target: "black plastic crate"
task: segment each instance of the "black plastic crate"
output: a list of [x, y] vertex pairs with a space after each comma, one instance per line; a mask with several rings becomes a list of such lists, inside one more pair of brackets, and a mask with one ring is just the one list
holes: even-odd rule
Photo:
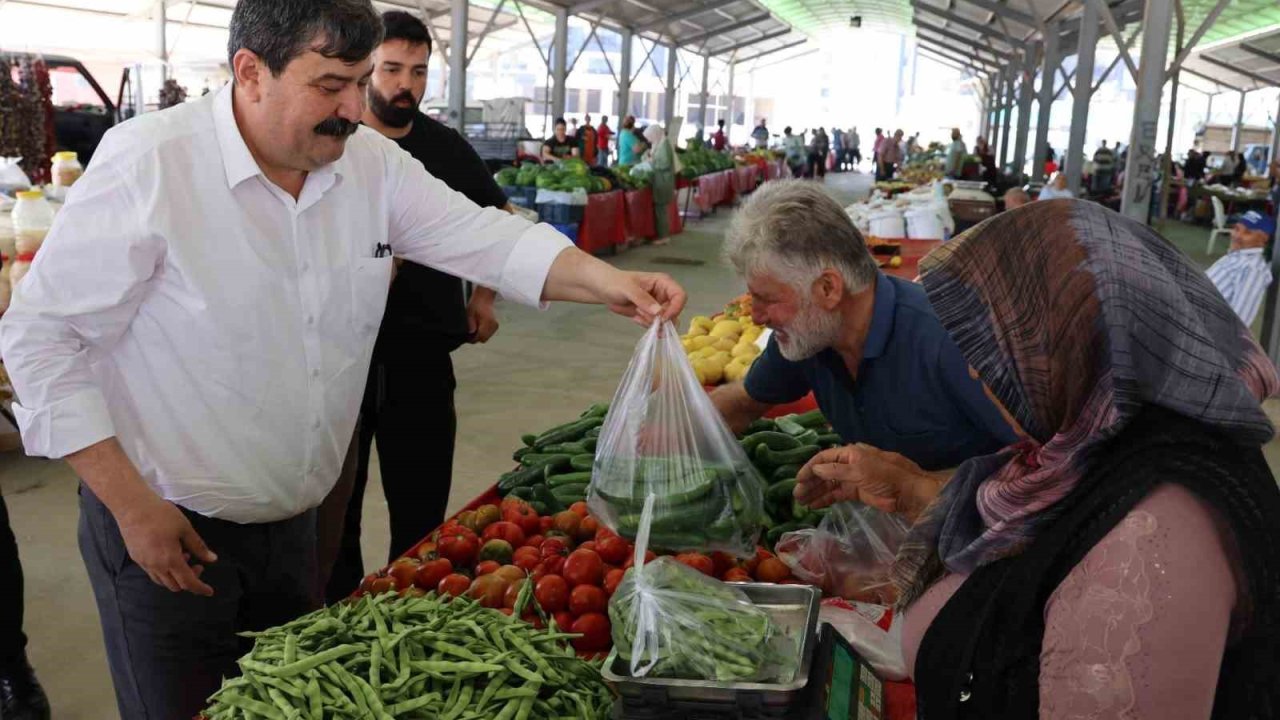
[[585, 214], [585, 206], [554, 203], [541, 203], [536, 205], [541, 222], [556, 224], [572, 224], [581, 223]]

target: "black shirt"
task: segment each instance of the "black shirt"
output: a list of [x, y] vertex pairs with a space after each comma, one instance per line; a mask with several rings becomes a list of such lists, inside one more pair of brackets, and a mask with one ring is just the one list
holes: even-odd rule
[[543, 142], [543, 147], [549, 150], [554, 157], [559, 158], [567, 158], [572, 156], [572, 152], [577, 146], [577, 142], [576, 138], [567, 136], [564, 141], [560, 141], [554, 135]]
[[[437, 270], [407, 261], [400, 266], [391, 288], [375, 354], [392, 350], [439, 350], [447, 353], [464, 343], [469, 334], [463, 285], [460, 279]], [[508, 200], [493, 178], [484, 162], [465, 139], [446, 126], [418, 112], [408, 135], [395, 140], [400, 147], [423, 164], [429, 173], [482, 207], [504, 207]]]

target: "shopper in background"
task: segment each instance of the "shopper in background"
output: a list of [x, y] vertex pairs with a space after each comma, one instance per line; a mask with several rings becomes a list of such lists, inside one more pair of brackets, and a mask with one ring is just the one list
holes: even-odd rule
[[842, 172], [844, 168], [844, 158], [846, 137], [844, 131], [836, 126], [831, 132], [831, 150], [830, 154], [833, 161], [833, 167], [836, 172]]
[[961, 176], [967, 151], [959, 129], [954, 127], [951, 132], [951, 141], [945, 157], [944, 176], [952, 178], [960, 178]]
[[652, 184], [655, 212], [655, 227], [657, 236], [653, 244], [662, 245], [669, 243], [671, 235], [670, 222], [671, 203], [675, 202], [675, 152], [663, 128], [655, 123], [646, 128], [645, 135], [647, 144], [650, 148], [650, 156], [653, 169]]
[[980, 162], [982, 166], [982, 176], [983, 180], [989, 183], [993, 183], [998, 179], [998, 174], [995, 163], [995, 159], [993, 151], [986, 137], [980, 135], [975, 141], [974, 150], [974, 154], [980, 158]]
[[860, 163], [862, 158], [860, 150], [860, 137], [855, 126], [848, 131], [846, 138], [846, 151], [848, 156], [847, 161], [849, 165], [850, 169], [856, 169]]
[[542, 153], [542, 163], [550, 163], [566, 158], [579, 156], [579, 150], [574, 139], [569, 136], [564, 118], [556, 118], [554, 125], [554, 135], [543, 142]]
[[724, 119], [717, 120], [717, 130], [712, 136], [712, 148], [717, 151], [722, 152], [728, 147], [728, 140], [724, 129], [725, 123]]
[[1052, 146], [1048, 145], [1047, 144], [1045, 154], [1045, 162], [1044, 171], [1047, 176], [1052, 176], [1058, 169], [1058, 164], [1056, 161], [1056, 153]]
[[1017, 438], [970, 374], [967, 364], [928, 305], [921, 285], [880, 273], [862, 237], [841, 206], [818, 185], [796, 181], [768, 182], [750, 196], [733, 218], [725, 240], [724, 253], [753, 295], [753, 320], [774, 330], [768, 345], [743, 382], [720, 386], [710, 396], [732, 430], [740, 432], [775, 405], [796, 401], [813, 391], [821, 410], [846, 443], [858, 444], [854, 452], [875, 459], [885, 452], [900, 453], [933, 471], [955, 466], [963, 460], [998, 450]]
[[787, 126], [784, 130], [783, 147], [787, 163], [794, 178], [801, 178], [806, 176], [807, 149], [806, 150], [802, 136], [793, 134], [791, 126]]
[[1031, 199], [1025, 190], [1020, 187], [1014, 187], [1009, 189], [1004, 193], [1003, 198], [1004, 206], [1005, 210], [1012, 210], [1030, 203]]
[[752, 132], [752, 137], [755, 142], [756, 149], [764, 149], [768, 147], [770, 137], [770, 133], [766, 125], [766, 119], [761, 118], [758, 125]]
[[880, 166], [880, 180], [888, 181], [893, 179], [898, 165], [903, 162], [903, 130], [897, 130], [892, 138], [886, 137], [879, 150]]
[[596, 166], [596, 157], [598, 146], [598, 135], [591, 121], [591, 117], [588, 113], [584, 118], [583, 124], [576, 130], [575, 139], [579, 155], [588, 166]]
[[608, 167], [609, 163], [610, 149], [610, 143], [614, 134], [608, 123], [608, 116], [603, 116], [597, 129], [597, 156], [599, 167]]
[[196, 715], [253, 641], [236, 634], [284, 623], [318, 606], [316, 509], [334, 487], [355, 429], [378, 328], [388, 298], [395, 255], [499, 290], [510, 300], [533, 306], [556, 300], [601, 303], [644, 324], [679, 313], [684, 293], [666, 276], [622, 272], [576, 249], [557, 230], [474, 204], [436, 179], [392, 141], [361, 125], [373, 50], [382, 38], [382, 20], [369, 0], [239, 0], [230, 19], [228, 49], [234, 82], [196, 102], [139, 116], [108, 131], [0, 323], [0, 351], [20, 402], [14, 406], [27, 454], [64, 459], [81, 479], [79, 541], [98, 606], [120, 717], [183, 719]]
[[[390, 519], [389, 563], [443, 522], [450, 493], [457, 421], [454, 402], [455, 378], [450, 353], [465, 343], [486, 343], [498, 329], [493, 289], [476, 286], [468, 299], [461, 279], [408, 260], [398, 263], [375, 346], [361, 409], [351, 483], [338, 482], [320, 514], [318, 536], [323, 548], [330, 538], [340, 539], [340, 548], [324, 592], [328, 603], [338, 602], [354, 590], [365, 572], [360, 543], [363, 504], [372, 447], [376, 436], [382, 488]], [[424, 23], [407, 12], [394, 11], [383, 14], [384, 38], [371, 57], [374, 64], [363, 121], [415, 158], [430, 174], [480, 206], [510, 209], [506, 197], [473, 147], [456, 132], [417, 110], [425, 94], [432, 40]], [[432, 458], [432, 473], [424, 477], [422, 460]], [[331, 520], [327, 505], [339, 509]]]
[[1069, 199], [1074, 198], [1074, 194], [1068, 189], [1068, 184], [1066, 174], [1059, 172], [1042, 188], [1037, 199], [1040, 200]]
[[814, 133], [808, 152], [808, 169], [807, 176], [811, 178], [825, 178], [826, 172], [826, 160], [830, 151], [829, 138], [824, 128], [819, 127]]
[[1184, 166], [1185, 177], [1188, 185], [1192, 187], [1202, 182], [1205, 176], [1206, 162], [1207, 156], [1198, 151], [1196, 148], [1191, 148], [1188, 153]]
[[618, 136], [618, 165], [631, 165], [637, 162], [640, 154], [636, 149], [637, 141], [635, 126], [635, 116], [628, 115], [622, 121], [621, 130]]
[[1091, 193], [1096, 196], [1109, 194], [1113, 187], [1116, 159], [1114, 153], [1107, 145], [1107, 141], [1102, 140], [1101, 145], [1095, 152], [1093, 158], [1093, 168], [1090, 185]]
[[1248, 211], [1242, 215], [1237, 223], [1232, 227], [1230, 248], [1227, 254], [1218, 260], [1205, 273], [1247, 328], [1253, 324], [1267, 289], [1273, 281], [1271, 269], [1265, 250], [1275, 234], [1276, 222], [1273, 217], [1257, 211]]
[[1016, 446], [963, 463], [949, 480], [913, 469], [901, 456], [882, 459], [897, 470], [870, 476], [868, 462], [843, 448], [817, 455], [799, 474], [795, 500], [813, 508], [850, 500], [902, 514], [912, 525], [891, 573], [903, 612], [902, 649], [925, 717], [1024, 718], [1269, 718], [1280, 704], [1280, 592], [1280, 492], [1261, 450], [1276, 434], [1261, 403], [1280, 389], [1275, 367], [1196, 266], [1153, 229], [1090, 202], [1039, 203], [995, 217], [938, 249], [921, 264], [929, 303], [1022, 438]]
[[873, 147], [873, 162], [875, 174], [875, 180], [879, 181], [883, 180], [880, 154], [887, 139], [884, 135], [882, 128], [877, 127], [874, 132], [875, 136]]
[[27, 638], [23, 632], [24, 608], [24, 578], [17, 545], [4, 498], [0, 495], [0, 587], [5, 588], [0, 594], [0, 720], [49, 720], [51, 713], [48, 699], [28, 661], [26, 653]]

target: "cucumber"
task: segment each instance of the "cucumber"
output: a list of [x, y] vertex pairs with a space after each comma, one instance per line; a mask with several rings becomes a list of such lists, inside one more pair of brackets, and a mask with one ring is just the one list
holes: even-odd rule
[[573, 442], [557, 443], [544, 446], [537, 452], [547, 454], [565, 454], [571, 456], [585, 453], [590, 451], [584, 441], [577, 441]]
[[549, 515], [549, 509], [546, 504], [538, 500], [527, 501], [529, 506], [540, 516]]
[[802, 464], [808, 461], [821, 450], [817, 445], [808, 445], [786, 450], [775, 450], [767, 445], [763, 444], [756, 448], [754, 456], [758, 463], [773, 468], [789, 464]]
[[564, 453], [529, 453], [524, 455], [521, 461], [523, 467], [527, 467], [554, 468], [568, 468], [572, 456]]
[[827, 420], [821, 410], [815, 410], [800, 414], [789, 417], [792, 421], [804, 427], [812, 429], [819, 429], [827, 426]]
[[801, 504], [793, 498], [792, 503], [792, 517], [798, 522], [802, 522], [810, 524], [816, 524], [811, 510], [806, 506]]
[[813, 443], [823, 447], [835, 446], [839, 446], [844, 444], [842, 437], [837, 433], [832, 432], [818, 435], [817, 440]]
[[762, 431], [745, 437], [741, 442], [744, 450], [749, 456], [753, 456], [757, 448], [763, 445], [776, 450], [791, 450], [802, 446], [793, 436], [778, 431]]
[[779, 431], [794, 437], [804, 432], [806, 428], [792, 420], [790, 416], [776, 419], [776, 426]]
[[794, 502], [793, 497], [794, 489], [797, 483], [796, 479], [792, 478], [773, 484], [766, 492], [766, 499], [780, 508], [786, 507], [785, 503], [790, 502]]
[[811, 429], [807, 429], [798, 435], [794, 436], [797, 441], [802, 445], [818, 445], [817, 441], [820, 436], [817, 431]]
[[794, 520], [777, 525], [768, 531], [765, 536], [766, 544], [769, 548], [773, 548], [777, 543], [783, 534], [812, 527], [808, 524]]
[[544, 471], [542, 467], [527, 467], [502, 475], [499, 480], [497, 486], [500, 493], [508, 493], [515, 488], [534, 484], [544, 478]]
[[803, 465], [799, 464], [788, 464], [777, 467], [769, 478], [775, 483], [784, 480], [796, 478]]
[[572, 483], [550, 488], [551, 493], [557, 501], [566, 507], [576, 502], [585, 500], [589, 483]]
[[562, 504], [555, 496], [545, 483], [539, 483], [532, 487], [535, 499], [546, 507], [547, 511], [539, 515], [554, 514], [567, 509], [567, 504]]
[[584, 419], [587, 418], [597, 417], [602, 418], [606, 416], [609, 410], [609, 404], [605, 403], [597, 403], [589, 407], [580, 417]]
[[586, 484], [591, 481], [592, 471], [583, 471], [560, 474], [549, 475], [546, 480], [547, 486], [554, 489], [560, 486], [578, 484]]
[[[640, 514], [651, 486], [658, 499], [668, 507], [678, 507], [701, 500], [712, 494], [719, 486], [718, 475], [707, 476], [705, 472], [701, 481], [689, 481], [674, 485], [666, 482], [660, 486], [652, 486], [647, 483], [639, 482], [632, 485], [629, 496], [625, 496], [603, 491], [598, 485], [595, 491], [602, 499], [619, 512]], [[668, 492], [671, 487], [683, 488], [677, 492]]]
[[536, 441], [538, 435], [532, 434], [524, 434], [521, 439], [524, 444], [529, 447], [532, 447]]
[[570, 462], [570, 467], [576, 471], [592, 471], [594, 464], [594, 455], [590, 453], [585, 453], [573, 456]]
[[776, 430], [776, 422], [771, 419], [762, 418], [752, 421], [744, 433], [745, 436], [764, 431], [771, 431]]

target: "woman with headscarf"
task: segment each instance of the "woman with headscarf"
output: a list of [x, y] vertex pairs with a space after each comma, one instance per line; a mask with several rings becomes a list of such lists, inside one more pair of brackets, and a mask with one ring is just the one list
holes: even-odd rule
[[[834, 500], [858, 500], [916, 521], [892, 570], [904, 612], [903, 649], [915, 680], [920, 720], [943, 718], [1262, 718], [1280, 714], [1280, 493], [1260, 449], [1275, 433], [1260, 404], [1280, 387], [1275, 368], [1201, 271], [1156, 232], [1091, 202], [1060, 200], [1033, 204], [995, 216], [934, 252], [922, 263], [923, 285], [936, 312], [970, 364], [1025, 438], [1014, 447], [964, 463], [948, 481], [922, 472], [900, 457], [856, 447], [829, 451], [802, 470], [797, 499], [819, 505]], [[860, 455], [860, 479], [830, 483], [841, 452]]]
[[650, 148], [651, 163], [653, 168], [652, 185], [655, 213], [655, 224], [657, 237], [654, 241], [655, 246], [668, 244], [670, 237], [670, 205], [675, 199], [675, 158], [674, 151], [662, 127], [652, 123], [645, 131], [646, 141]]

